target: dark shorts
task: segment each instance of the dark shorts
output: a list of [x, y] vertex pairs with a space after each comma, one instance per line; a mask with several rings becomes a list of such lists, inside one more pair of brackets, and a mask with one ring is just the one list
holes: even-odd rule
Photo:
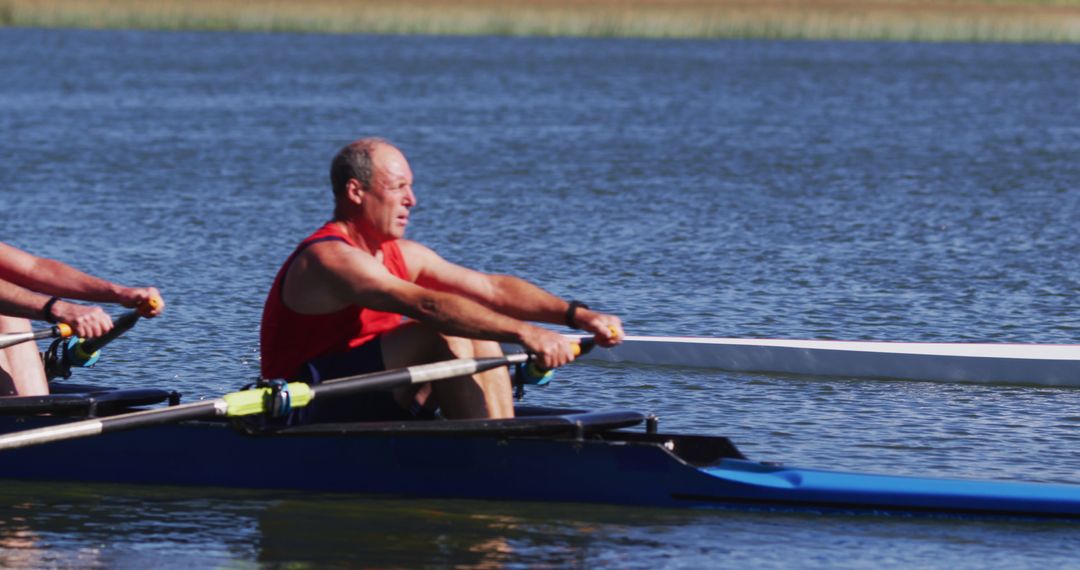
[[[400, 406], [389, 391], [369, 391], [350, 396], [335, 397], [326, 401], [315, 401], [292, 423], [376, 421], [393, 421], [417, 419], [417, 414]], [[381, 336], [347, 352], [328, 355], [316, 358], [307, 363], [298, 380], [315, 385], [327, 380], [386, 370], [382, 357]]]

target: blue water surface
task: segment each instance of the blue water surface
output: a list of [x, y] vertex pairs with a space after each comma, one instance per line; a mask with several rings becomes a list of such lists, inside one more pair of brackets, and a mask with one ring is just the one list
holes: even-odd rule
[[[454, 261], [488, 271], [523, 275], [556, 293], [623, 316], [630, 334], [891, 340], [1080, 343], [1080, 46], [869, 43], [468, 38], [0, 30], [0, 240], [124, 283], [158, 285], [170, 305], [164, 318], [142, 324], [107, 350], [98, 368], [78, 371], [78, 382], [176, 388], [190, 401], [230, 391], [258, 375], [258, 323], [268, 284], [293, 245], [331, 215], [328, 162], [339, 147], [360, 136], [381, 135], [399, 144], [412, 160], [419, 200], [409, 234]], [[1076, 526], [1012, 521], [985, 522], [729, 512], [682, 512], [608, 507], [379, 499], [217, 491], [19, 484], [0, 492], [0, 562], [12, 566], [133, 566], [618, 567], [1076, 567]], [[667, 430], [729, 435], [749, 457], [811, 467], [993, 479], [1080, 482], [1080, 390], [774, 376], [674, 368], [578, 365], [563, 371], [551, 387], [529, 391], [528, 404], [630, 408], [659, 413]]]

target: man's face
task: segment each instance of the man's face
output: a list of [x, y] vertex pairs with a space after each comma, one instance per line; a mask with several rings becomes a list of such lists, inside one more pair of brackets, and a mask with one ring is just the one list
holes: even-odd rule
[[401, 152], [389, 145], [380, 145], [372, 151], [373, 172], [371, 186], [363, 192], [362, 215], [368, 226], [382, 237], [398, 239], [403, 237], [408, 223], [410, 209], [418, 203], [412, 189], [413, 175], [407, 161]]

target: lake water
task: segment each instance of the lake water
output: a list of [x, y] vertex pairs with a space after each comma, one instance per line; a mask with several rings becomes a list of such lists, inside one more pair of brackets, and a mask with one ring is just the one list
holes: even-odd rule
[[[460, 264], [526, 276], [557, 294], [624, 316], [629, 334], [895, 340], [1080, 343], [1080, 50], [1079, 46], [463, 38], [0, 30], [0, 240], [124, 283], [157, 285], [169, 304], [165, 317], [141, 325], [108, 349], [97, 368], [77, 371], [77, 382], [176, 388], [190, 401], [235, 389], [257, 376], [259, 312], [271, 278], [294, 244], [330, 216], [329, 160], [340, 146], [362, 135], [379, 135], [397, 142], [411, 158], [419, 200], [409, 234]], [[1080, 537], [1073, 524], [636, 509], [592, 506], [379, 499], [238, 491], [5, 483], [0, 494], [0, 564], [39, 567], [685, 567], [1077, 567]], [[635, 408], [660, 414], [668, 430], [728, 435], [752, 458], [810, 467], [989, 479], [1080, 482], [1080, 390], [772, 376], [672, 368], [579, 365], [565, 369], [550, 387], [529, 391], [529, 404]]]

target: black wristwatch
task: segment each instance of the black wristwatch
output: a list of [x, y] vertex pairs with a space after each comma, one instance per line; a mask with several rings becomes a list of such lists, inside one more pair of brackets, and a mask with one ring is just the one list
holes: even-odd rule
[[588, 305], [582, 302], [575, 300], [569, 302], [569, 305], [565, 315], [565, 323], [569, 328], [576, 329], [581, 328], [576, 325], [576, 313], [579, 308], [589, 309]]
[[47, 322], [55, 324], [57, 321], [53, 315], [52, 310], [55, 303], [61, 300], [59, 297], [53, 296], [47, 301], [41, 310], [42, 318]]

